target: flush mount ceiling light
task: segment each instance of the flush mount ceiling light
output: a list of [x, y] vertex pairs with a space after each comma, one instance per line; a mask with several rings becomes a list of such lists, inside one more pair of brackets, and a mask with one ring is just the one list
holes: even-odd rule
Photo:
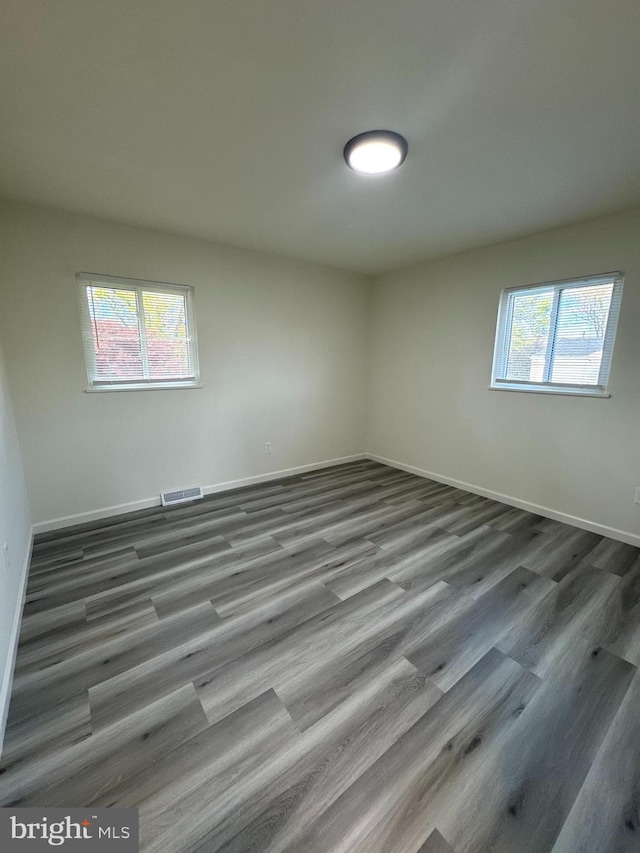
[[399, 134], [391, 131], [375, 130], [362, 133], [349, 140], [345, 146], [343, 154], [347, 165], [357, 173], [368, 175], [375, 175], [388, 173], [398, 168], [404, 161], [407, 155], [408, 147], [406, 140]]

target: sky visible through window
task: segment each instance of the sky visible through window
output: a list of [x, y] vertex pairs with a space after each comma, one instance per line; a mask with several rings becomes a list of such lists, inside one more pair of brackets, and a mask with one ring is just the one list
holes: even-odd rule
[[96, 379], [102, 380], [171, 379], [191, 376], [185, 298], [182, 293], [139, 290], [91, 285], [86, 288], [96, 365]]
[[545, 381], [565, 384], [598, 385], [608, 318], [614, 286], [612, 282], [582, 287], [542, 288], [533, 292], [515, 292], [510, 295], [511, 319], [504, 379], [537, 382]]

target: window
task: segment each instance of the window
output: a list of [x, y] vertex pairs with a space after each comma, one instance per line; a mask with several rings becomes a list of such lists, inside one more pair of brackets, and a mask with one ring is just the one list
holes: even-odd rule
[[193, 311], [193, 288], [183, 286], [79, 273], [77, 279], [79, 284], [84, 348], [90, 390], [124, 390], [128, 389], [193, 387], [198, 385], [198, 370]]
[[617, 272], [585, 278], [503, 290], [500, 301], [491, 386], [498, 389], [607, 396], [607, 387], [622, 293], [623, 275]]

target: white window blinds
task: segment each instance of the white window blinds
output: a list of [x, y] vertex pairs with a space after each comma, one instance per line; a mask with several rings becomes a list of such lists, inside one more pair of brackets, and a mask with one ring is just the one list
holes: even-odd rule
[[492, 387], [519, 390], [548, 391], [606, 395], [622, 293], [623, 276], [620, 272], [586, 278], [504, 290], [501, 296], [493, 366]]
[[84, 347], [90, 390], [138, 388], [187, 387], [197, 385], [198, 373], [192, 291], [190, 287], [84, 274], [78, 274]]

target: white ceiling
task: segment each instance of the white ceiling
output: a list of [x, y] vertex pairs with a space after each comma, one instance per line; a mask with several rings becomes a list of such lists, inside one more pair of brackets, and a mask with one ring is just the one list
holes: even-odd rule
[[[634, 0], [99, 0], [0, 0], [3, 23], [0, 39], [0, 193], [76, 211], [365, 272], [378, 272], [436, 255], [469, 248], [640, 204], [640, 2]], [[350, 136], [372, 128], [399, 130], [409, 141], [409, 158], [396, 174], [366, 179], [347, 170], [341, 149]]]

